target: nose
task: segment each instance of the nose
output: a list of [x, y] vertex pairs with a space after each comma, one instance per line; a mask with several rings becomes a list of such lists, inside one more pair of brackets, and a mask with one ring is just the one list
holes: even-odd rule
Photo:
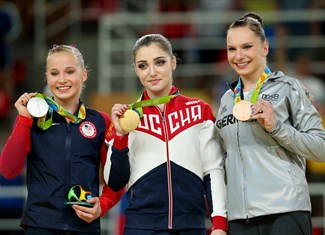
[[241, 50], [237, 50], [236, 53], [235, 57], [237, 58], [235, 59], [239, 59], [243, 58], [243, 54]]
[[64, 74], [60, 74], [59, 76], [59, 80], [57, 80], [61, 83], [64, 83], [66, 80], [66, 78]]
[[150, 69], [150, 76], [152, 77], [156, 76], [156, 70], [154, 66], [151, 66]]

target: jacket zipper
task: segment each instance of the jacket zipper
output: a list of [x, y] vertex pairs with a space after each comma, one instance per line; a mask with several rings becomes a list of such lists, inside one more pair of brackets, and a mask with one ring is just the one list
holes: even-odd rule
[[[67, 135], [66, 133], [65, 146], [65, 150], [66, 154], [65, 159], [66, 163], [65, 165], [66, 179], [66, 183], [65, 185], [66, 189], [65, 191], [67, 196], [69, 189], [70, 191], [69, 185], [70, 187], [70, 166], [71, 148], [71, 126], [68, 122], [66, 125]], [[66, 223], [67, 222], [64, 227], [67, 228], [68, 228], [69, 224], [69, 221], [65, 219]], [[71, 213], [71, 210], [67, 210], [67, 213]]]
[[165, 138], [166, 148], [166, 152], [167, 162], [166, 160], [167, 168], [167, 178], [168, 190], [169, 206], [168, 225], [168, 229], [172, 229], [173, 227], [173, 199], [172, 194], [173, 196], [172, 188], [171, 169], [170, 161], [169, 156], [169, 142], [166, 125], [166, 121], [165, 117], [166, 109], [167, 103], [164, 107], [164, 111], [162, 113], [158, 107], [157, 108], [159, 111], [161, 115]]
[[249, 221], [248, 215], [247, 202], [247, 198], [246, 175], [246, 171], [244, 166], [245, 160], [242, 156], [241, 151], [240, 144], [239, 131], [240, 127], [240, 123], [241, 122], [237, 121], [237, 137], [238, 149], [240, 157], [242, 164], [243, 180], [244, 200], [246, 216], [246, 222], [248, 225]]

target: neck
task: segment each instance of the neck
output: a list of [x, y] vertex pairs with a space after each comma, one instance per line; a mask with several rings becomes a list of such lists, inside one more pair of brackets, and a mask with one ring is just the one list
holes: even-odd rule
[[246, 80], [242, 79], [243, 85], [243, 92], [247, 92], [249, 91], [255, 86], [257, 79], [255, 80]]
[[262, 67], [253, 73], [246, 76], [246, 75], [241, 76], [241, 78], [243, 86], [243, 92], [246, 92], [251, 90], [256, 84], [260, 77], [263, 73], [266, 67], [265, 65], [264, 67]]
[[155, 92], [147, 90], [147, 93], [150, 99], [155, 98], [167, 96], [170, 94], [171, 88], [171, 87], [168, 89], [167, 89], [157, 92]]
[[76, 113], [75, 112], [79, 107], [79, 100], [76, 102], [68, 102], [56, 101], [57, 103], [58, 104], [70, 113], [72, 114]]

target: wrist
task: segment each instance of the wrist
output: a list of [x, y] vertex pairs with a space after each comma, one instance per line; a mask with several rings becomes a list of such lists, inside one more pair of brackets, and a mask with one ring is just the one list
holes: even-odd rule
[[113, 147], [117, 149], [121, 150], [125, 148], [127, 148], [128, 144], [128, 134], [126, 135], [117, 135], [117, 132], [114, 138]]
[[212, 217], [212, 231], [215, 230], [220, 229], [226, 232], [228, 231], [227, 219], [225, 217], [219, 216], [216, 216]]
[[274, 128], [273, 126], [272, 128], [268, 130], [267, 128], [266, 131], [266, 132], [271, 135], [275, 134], [280, 128], [281, 123], [278, 121], [277, 121], [275, 125], [274, 124]]
[[18, 123], [23, 124], [28, 126], [32, 126], [33, 120], [33, 118], [32, 117], [28, 117], [20, 114], [18, 116]]

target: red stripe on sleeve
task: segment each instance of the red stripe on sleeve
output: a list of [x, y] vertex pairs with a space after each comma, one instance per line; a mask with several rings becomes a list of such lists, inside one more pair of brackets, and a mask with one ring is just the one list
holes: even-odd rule
[[113, 207], [119, 202], [122, 197], [125, 190], [125, 188], [117, 192], [115, 192], [109, 188], [110, 187], [106, 184], [104, 184], [103, 189], [102, 195], [100, 197], [101, 214], [100, 216], [106, 215], [105, 214], [106, 212]]
[[15, 122], [14, 128], [3, 149], [0, 159], [0, 173], [5, 177], [9, 179], [13, 179], [19, 175], [24, 166], [27, 154], [30, 149], [30, 129], [32, 125], [33, 120], [24, 116], [19, 115]]
[[128, 147], [128, 135], [119, 136], [115, 135], [114, 140], [113, 146], [117, 149], [120, 150], [124, 149]]
[[212, 226], [212, 231], [217, 229], [221, 229], [225, 231], [226, 233], [228, 230], [227, 219], [225, 217], [219, 216], [215, 216], [212, 218], [212, 222], [213, 228]]

